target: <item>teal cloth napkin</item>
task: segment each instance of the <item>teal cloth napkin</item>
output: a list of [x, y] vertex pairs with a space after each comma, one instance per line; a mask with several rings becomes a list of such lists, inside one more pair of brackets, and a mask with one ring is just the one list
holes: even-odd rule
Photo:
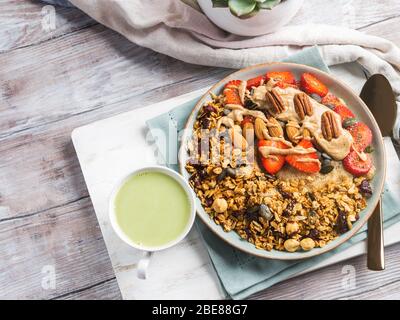
[[[254, 293], [269, 287], [290, 277], [341, 251], [366, 238], [367, 234], [365, 225], [354, 237], [336, 249], [322, 255], [302, 261], [285, 261], [271, 260], [255, 257], [237, 250], [217, 237], [203, 222], [197, 219], [196, 225], [203, 239], [214, 267], [227, 296], [233, 299], [242, 299]], [[183, 129], [187, 119], [194, 106], [200, 97], [177, 107], [166, 113], [146, 122], [151, 131], [160, 129], [166, 133], [170, 132], [171, 119], [178, 133]], [[400, 220], [400, 201], [396, 197], [399, 191], [390, 186], [386, 185], [383, 197], [384, 225], [385, 228]], [[292, 56], [284, 61], [304, 64], [329, 72], [328, 68], [320, 55], [317, 47], [312, 47]], [[170, 159], [177, 155], [170, 155], [167, 151], [163, 151], [163, 159]], [[174, 170], [178, 171], [177, 165], [170, 165]], [[171, 148], [162, 148], [167, 150]]]

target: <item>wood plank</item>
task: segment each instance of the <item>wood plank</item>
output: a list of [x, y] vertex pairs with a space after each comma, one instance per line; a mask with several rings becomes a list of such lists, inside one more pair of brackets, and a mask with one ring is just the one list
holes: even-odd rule
[[90, 288], [75, 291], [66, 295], [55, 298], [55, 300], [121, 300], [121, 294], [117, 282], [118, 281], [114, 278], [98, 284], [96, 284]]
[[[0, 223], [0, 299], [42, 299], [55, 297], [91, 286], [114, 277], [113, 272], [101, 233], [89, 197], [56, 208], [48, 210], [36, 215], [22, 219], [16, 219]], [[55, 277], [55, 287], [48, 286], [45, 277], [49, 275], [54, 271]]]
[[[315, 300], [324, 299], [388, 299], [395, 297], [399, 298], [400, 286], [400, 256], [397, 254], [400, 248], [400, 244], [397, 244], [385, 249], [386, 265], [386, 270], [381, 272], [375, 272], [367, 270], [366, 265], [366, 257], [362, 256], [295, 278], [283, 282], [250, 297], [252, 299], [264, 299], [268, 300], [277, 299], [311, 299]], [[343, 266], [349, 266], [355, 270], [355, 288], [347, 287], [342, 283], [348, 283], [345, 278], [348, 276], [347, 269], [343, 270]]]
[[[227, 69], [208, 68], [186, 64], [174, 59], [140, 47], [126, 40], [117, 33], [100, 25], [84, 30], [72, 37], [64, 37], [53, 40], [38, 46], [26, 48], [0, 55], [0, 121], [0, 138], [24, 130], [108, 106], [109, 109], [118, 109], [121, 102], [134, 98], [131, 105], [138, 107], [148, 103], [162, 100], [174, 94], [184, 93], [199, 88], [198, 84], [211, 84], [228, 72]], [[167, 94], [168, 87], [180, 83], [177, 87]]]
[[69, 8], [55, 7], [56, 16], [55, 23], [55, 30], [47, 30], [42, 28], [42, 20], [46, 13], [43, 8], [46, 4], [37, 0], [33, 2], [29, 0], [0, 0], [0, 53], [15, 49], [21, 47], [29, 46], [43, 42], [50, 39], [54, 38], [97, 24], [97, 23], [84, 13], [75, 8]]

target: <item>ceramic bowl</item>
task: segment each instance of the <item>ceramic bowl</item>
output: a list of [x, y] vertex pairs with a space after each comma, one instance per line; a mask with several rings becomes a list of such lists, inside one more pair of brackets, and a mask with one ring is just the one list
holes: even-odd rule
[[[308, 258], [328, 252], [351, 238], [365, 224], [375, 208], [383, 190], [386, 168], [385, 154], [382, 136], [376, 121], [367, 107], [354, 91], [342, 82], [331, 75], [314, 68], [304, 65], [289, 63], [273, 63], [258, 65], [246, 68], [233, 73], [216, 84], [202, 97], [194, 108], [186, 124], [186, 128], [192, 128], [198, 113], [204, 103], [210, 100], [210, 92], [216, 94], [220, 94], [224, 85], [229, 81], [234, 79], [245, 80], [264, 74], [270, 71], [292, 71], [299, 80], [301, 73], [308, 72], [313, 73], [324, 82], [332, 93], [344, 99], [359, 120], [367, 124], [372, 131], [374, 137], [373, 142], [373, 160], [375, 165], [378, 169], [372, 183], [374, 192], [372, 196], [368, 201], [367, 207], [361, 212], [359, 220], [355, 222], [352, 229], [326, 245], [324, 248], [318, 248], [308, 251], [299, 251], [292, 253], [274, 250], [268, 251], [257, 249], [250, 243], [241, 239], [237, 233], [233, 232], [226, 232], [212, 220], [202, 207], [200, 200], [196, 197], [196, 205], [198, 217], [209, 227], [209, 229], [226, 242], [238, 249], [252, 255], [264, 258], [284, 260], [294, 260]], [[185, 146], [190, 139], [190, 130], [185, 130], [182, 139], [179, 161], [181, 174], [188, 180], [190, 176], [184, 167], [188, 157]]]
[[285, 25], [290, 21], [299, 10], [303, 4], [303, 0], [287, 0], [270, 10], [261, 10], [254, 16], [248, 19], [241, 19], [233, 15], [228, 8], [213, 8], [211, 0], [198, 0], [199, 5], [208, 18], [217, 26], [224, 30], [237, 35], [246, 36], [257, 36], [273, 32]]

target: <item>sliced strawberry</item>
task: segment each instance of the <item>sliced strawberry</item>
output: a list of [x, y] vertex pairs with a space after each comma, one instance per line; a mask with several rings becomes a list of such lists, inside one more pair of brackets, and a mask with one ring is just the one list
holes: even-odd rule
[[278, 82], [282, 82], [288, 84], [296, 85], [296, 80], [293, 74], [294, 73], [292, 73], [288, 71], [282, 71], [280, 72], [269, 72], [266, 74], [266, 78], [268, 81], [272, 79]]
[[274, 86], [274, 87], [278, 87], [282, 89], [287, 89], [285, 88], [291, 87], [297, 89], [298, 89], [298, 86], [293, 84], [289, 84], [284, 82], [279, 81], [281, 82], [276, 82]]
[[225, 88], [223, 91], [224, 96], [225, 94], [225, 103], [228, 104], [233, 104], [242, 105], [242, 103], [237, 89], [235, 88]]
[[346, 171], [350, 173], [355, 176], [360, 176], [368, 173], [372, 166], [372, 158], [370, 154], [363, 153], [361, 157], [360, 156], [356, 151], [352, 151], [344, 158], [343, 163], [343, 165]]
[[[285, 162], [285, 156], [283, 155], [271, 155], [271, 157], [269, 158], [265, 158], [261, 156], [261, 161], [264, 168], [268, 173], [272, 174], [276, 174], [283, 166]], [[258, 142], [258, 147], [268, 146], [280, 149], [286, 149], [289, 147], [283, 143], [279, 141], [265, 140], [261, 140], [259, 141]]]
[[330, 107], [332, 110], [335, 106], [339, 105], [341, 105], [343, 104], [340, 99], [333, 94], [332, 93], [328, 93], [328, 94], [324, 96], [321, 100], [321, 103], [326, 106]]
[[244, 116], [243, 120], [242, 120], [241, 124], [242, 128], [246, 123], [254, 123], [255, 119], [256, 118], [250, 115], [246, 115], [248, 116]]
[[240, 85], [242, 81], [240, 80], [233, 80], [229, 81], [229, 82], [225, 84], [224, 88], [236, 88]]
[[353, 148], [360, 152], [364, 150], [367, 146], [371, 144], [373, 136], [371, 131], [367, 125], [361, 122], [358, 122], [346, 128], [351, 134], [353, 138]]
[[318, 79], [312, 74], [308, 73], [304, 73], [301, 77], [300, 86], [301, 84], [301, 89], [307, 93], [308, 94], [316, 94], [322, 97], [326, 96], [328, 93], [328, 88]]
[[[310, 173], [315, 173], [319, 172], [321, 167], [321, 163], [312, 159], [318, 159], [317, 151], [312, 153], [302, 154], [294, 154], [286, 156], [286, 161], [293, 167], [300, 171]], [[311, 141], [304, 139], [297, 145], [306, 149], [313, 148], [313, 145]], [[307, 161], [308, 158], [312, 161]]]
[[334, 112], [338, 113], [341, 117], [342, 122], [350, 118], [355, 118], [355, 116], [353, 112], [348, 108], [342, 104], [338, 104], [340, 105], [336, 105], [333, 109]]
[[251, 89], [252, 87], [256, 87], [260, 86], [261, 82], [266, 78], [263, 76], [260, 76], [247, 80], [247, 89]]

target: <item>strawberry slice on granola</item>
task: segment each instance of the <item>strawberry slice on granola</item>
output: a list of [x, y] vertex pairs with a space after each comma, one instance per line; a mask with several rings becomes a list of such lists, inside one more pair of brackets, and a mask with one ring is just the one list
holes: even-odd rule
[[[321, 164], [318, 158], [317, 151], [309, 153], [303, 154], [293, 154], [286, 156], [286, 162], [297, 170], [308, 173], [315, 173], [319, 172], [321, 168]], [[297, 145], [305, 149], [313, 148], [313, 145], [311, 141], [304, 139]]]
[[226, 87], [223, 91], [224, 96], [225, 96], [224, 100], [225, 104], [231, 104], [242, 105], [242, 104], [238, 90], [236, 87]]
[[301, 77], [300, 83], [301, 89], [310, 95], [312, 94], [316, 94], [321, 97], [325, 97], [328, 93], [328, 89], [317, 77], [312, 74], [308, 73], [303, 73]]
[[350, 173], [355, 176], [360, 176], [368, 173], [369, 171], [372, 167], [372, 158], [370, 154], [365, 153], [361, 153], [361, 154], [353, 150], [347, 155], [343, 161], [343, 168]]
[[253, 87], [257, 87], [261, 85], [261, 84], [265, 79], [265, 77], [263, 76], [260, 76], [247, 80], [247, 89], [251, 89]]
[[349, 131], [353, 138], [353, 149], [355, 149], [360, 152], [365, 150], [364, 149], [371, 144], [373, 136], [371, 131], [369, 127], [365, 124], [361, 122], [356, 122], [356, 123], [346, 128]]
[[333, 111], [339, 114], [341, 118], [342, 122], [350, 118], [355, 118], [355, 116], [353, 112], [348, 108], [345, 106], [341, 104], [337, 105], [333, 108]]
[[[285, 156], [283, 155], [270, 155], [270, 157], [266, 158], [261, 156], [261, 162], [266, 172], [273, 175], [280, 171], [283, 166], [284, 166], [285, 162]], [[258, 147], [264, 147], [264, 146], [277, 148], [280, 149], [287, 149], [288, 147], [287, 145], [280, 141], [264, 140], [259, 140], [258, 143]]]
[[266, 74], [266, 78], [268, 81], [272, 79], [278, 83], [283, 83], [296, 86], [296, 80], [292, 72], [286, 71], [276, 71], [274, 72], [269, 72]]

